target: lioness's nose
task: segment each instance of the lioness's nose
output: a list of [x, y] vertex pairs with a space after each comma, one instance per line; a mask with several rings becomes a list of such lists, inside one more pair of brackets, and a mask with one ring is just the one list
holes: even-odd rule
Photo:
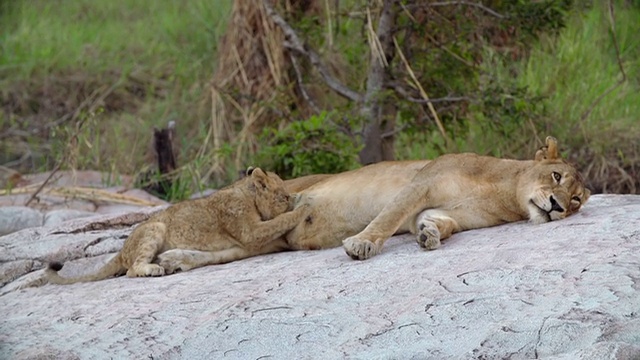
[[564, 210], [557, 202], [553, 196], [550, 196], [550, 200], [552, 207], [551, 206], [551, 211], [565, 212], [564, 211]]

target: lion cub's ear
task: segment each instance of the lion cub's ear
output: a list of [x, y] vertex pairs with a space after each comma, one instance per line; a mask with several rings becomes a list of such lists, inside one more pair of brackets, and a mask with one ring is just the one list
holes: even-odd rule
[[259, 168], [249, 168], [247, 171], [247, 175], [252, 177], [254, 183], [257, 188], [266, 188], [266, 181], [268, 176]]
[[559, 159], [559, 155], [558, 151], [557, 140], [551, 136], [546, 137], [546, 146], [542, 147], [536, 152], [535, 157], [535, 161], [540, 161], [545, 159], [554, 160]]

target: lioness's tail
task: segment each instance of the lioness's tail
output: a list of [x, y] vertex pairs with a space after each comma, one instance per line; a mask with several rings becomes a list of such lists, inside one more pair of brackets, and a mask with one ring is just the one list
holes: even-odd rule
[[45, 275], [49, 283], [62, 285], [71, 284], [79, 282], [86, 282], [102, 280], [113, 276], [122, 274], [127, 269], [121, 264], [120, 254], [118, 254], [103, 266], [97, 273], [89, 275], [72, 278], [65, 278], [59, 275], [58, 271], [63, 268], [63, 264], [56, 262], [49, 263], [48, 267], [45, 272]]

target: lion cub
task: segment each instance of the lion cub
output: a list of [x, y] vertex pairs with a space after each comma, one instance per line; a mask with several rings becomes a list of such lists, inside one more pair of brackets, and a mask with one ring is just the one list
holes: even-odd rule
[[179, 270], [185, 271], [197, 267], [228, 262], [256, 255], [285, 250], [287, 245], [282, 236], [306, 218], [310, 212], [310, 205], [305, 203], [294, 207], [296, 199], [286, 191], [282, 180], [273, 173], [266, 173], [258, 168], [248, 168], [246, 177], [204, 198], [178, 203], [155, 215], [137, 227], [125, 242], [121, 251], [95, 274], [76, 278], [63, 278], [56, 272], [62, 268], [61, 263], [51, 263], [46, 271], [46, 277], [50, 283], [63, 284], [101, 280], [113, 276], [126, 275], [130, 277], [151, 276], [161, 276]]

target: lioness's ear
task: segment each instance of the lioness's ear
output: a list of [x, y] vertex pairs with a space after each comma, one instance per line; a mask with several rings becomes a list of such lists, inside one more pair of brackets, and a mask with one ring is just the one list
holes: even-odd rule
[[546, 141], [547, 151], [546, 158], [549, 159], [554, 160], [559, 158], [557, 143], [557, 141], [554, 137], [550, 136], [547, 136]]
[[540, 148], [536, 153], [534, 158], [537, 162], [545, 159], [554, 160], [559, 158], [557, 143], [557, 140], [551, 136], [546, 137], [546, 145]]
[[248, 176], [252, 175], [252, 174], [255, 169], [254, 167], [250, 166], [246, 169], [245, 175]]

